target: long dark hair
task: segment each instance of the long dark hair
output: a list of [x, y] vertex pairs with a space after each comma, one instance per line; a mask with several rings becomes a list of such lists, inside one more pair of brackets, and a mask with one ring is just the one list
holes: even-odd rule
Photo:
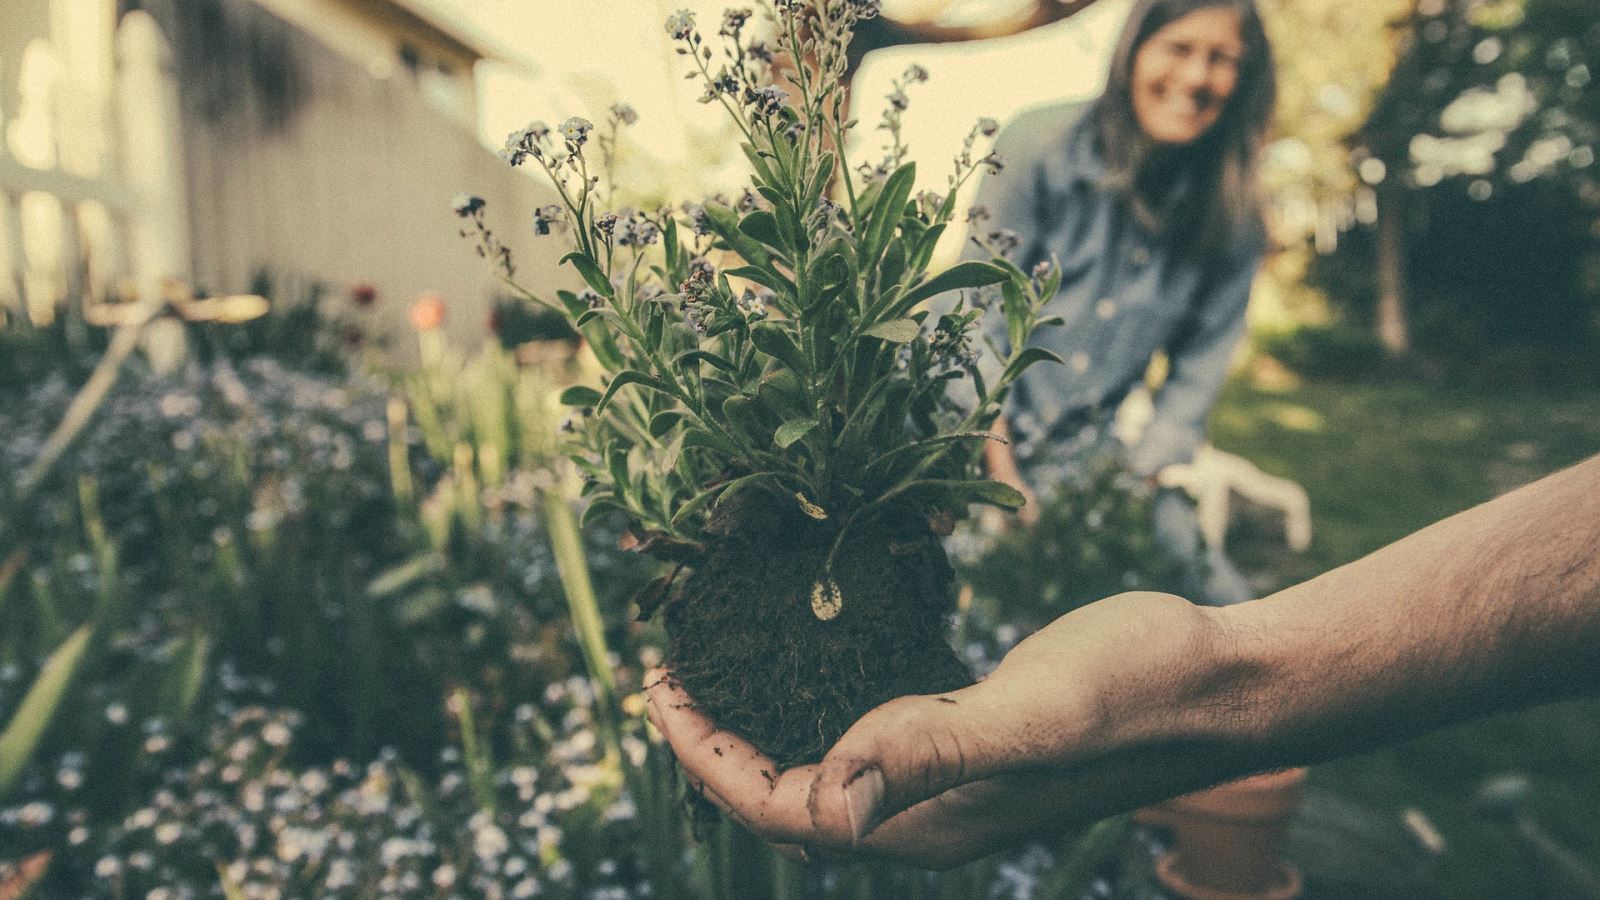
[[[1232, 232], [1259, 224], [1261, 206], [1257, 176], [1261, 150], [1276, 98], [1276, 77], [1271, 48], [1254, 0], [1138, 0], [1124, 27], [1110, 69], [1107, 85], [1094, 113], [1096, 146], [1104, 162], [1107, 186], [1125, 194], [1138, 218], [1151, 228], [1169, 234], [1195, 236], [1182, 242], [1182, 250], [1204, 252], [1223, 246]], [[1145, 41], [1166, 25], [1202, 8], [1231, 8], [1240, 15], [1240, 34], [1246, 49], [1240, 61], [1237, 84], [1217, 123], [1195, 142], [1168, 155], [1140, 128], [1133, 106], [1132, 77], [1134, 57]], [[1172, 209], [1161, 209], [1163, 196], [1173, 182], [1171, 166], [1184, 167], [1191, 184], [1185, 200]]]

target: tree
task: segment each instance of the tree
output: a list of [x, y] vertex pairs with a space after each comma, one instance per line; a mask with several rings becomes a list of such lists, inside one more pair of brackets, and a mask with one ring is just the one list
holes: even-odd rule
[[1404, 352], [1410, 348], [1410, 311], [1406, 296], [1407, 231], [1428, 206], [1463, 196], [1479, 204], [1495, 199], [1541, 203], [1569, 219], [1574, 236], [1594, 235], [1594, 222], [1600, 222], [1600, 172], [1594, 163], [1600, 135], [1600, 8], [1590, 0], [1420, 0], [1398, 25], [1400, 58], [1372, 113], [1351, 140], [1377, 192], [1378, 329], [1390, 352]]

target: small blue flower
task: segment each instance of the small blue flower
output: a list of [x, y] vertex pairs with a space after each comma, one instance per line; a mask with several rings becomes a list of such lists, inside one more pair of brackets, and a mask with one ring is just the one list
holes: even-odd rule
[[695, 25], [695, 17], [692, 11], [685, 9], [681, 9], [666, 19], [665, 28], [670, 37], [675, 40], [683, 40], [688, 38], [693, 32]]

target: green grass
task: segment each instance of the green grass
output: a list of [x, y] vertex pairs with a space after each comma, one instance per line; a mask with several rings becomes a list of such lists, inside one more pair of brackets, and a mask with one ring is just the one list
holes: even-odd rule
[[[1249, 458], [1266, 471], [1298, 480], [1311, 496], [1315, 536], [1309, 552], [1294, 556], [1252, 515], [1231, 547], [1242, 567], [1266, 589], [1297, 581], [1357, 558], [1426, 525], [1600, 451], [1600, 388], [1512, 392], [1462, 391], [1411, 383], [1309, 383], [1284, 391], [1267, 391], [1241, 381], [1229, 387], [1212, 420], [1215, 445]], [[1385, 750], [1317, 767], [1313, 781], [1382, 810], [1421, 809], [1448, 841], [1448, 851], [1436, 862], [1444, 896], [1452, 898], [1537, 898], [1549, 895], [1550, 872], [1532, 862], [1510, 829], [1473, 809], [1473, 797], [1486, 777], [1516, 771], [1532, 778], [1535, 819], [1592, 867], [1600, 868], [1600, 699], [1587, 699], [1484, 719]]]

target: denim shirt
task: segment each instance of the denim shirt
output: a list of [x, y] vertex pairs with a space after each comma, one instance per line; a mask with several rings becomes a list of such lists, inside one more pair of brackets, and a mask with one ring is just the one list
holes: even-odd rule
[[[999, 135], [995, 146], [1006, 168], [983, 178], [975, 201], [989, 210], [992, 219], [975, 227], [1010, 228], [1023, 238], [1015, 260], [1024, 271], [1054, 255], [1063, 271], [1060, 290], [1047, 301], [1041, 316], [1060, 316], [1066, 324], [1037, 330], [1028, 343], [1056, 352], [1067, 364], [1035, 363], [1014, 385], [1005, 407], [1019, 463], [1026, 469], [1037, 452], [1109, 417], [1130, 389], [1141, 382], [1155, 352], [1165, 350], [1171, 363], [1169, 377], [1154, 399], [1154, 415], [1138, 443], [1129, 449], [1128, 462], [1135, 472], [1148, 475], [1172, 463], [1189, 462], [1203, 439], [1207, 417], [1227, 376], [1231, 357], [1245, 333], [1245, 309], [1265, 244], [1260, 228], [1233, 237], [1223, 251], [1203, 259], [1177, 252], [1170, 237], [1157, 236], [1136, 220], [1126, 201], [1102, 185], [1104, 169], [1093, 146], [1087, 103], [1054, 105], [1025, 112]], [[1003, 350], [1007, 342], [1004, 315], [996, 308], [985, 312], [981, 324], [984, 339]], [[985, 379], [997, 378], [1000, 364], [993, 353], [981, 353]], [[964, 257], [984, 260], [988, 253], [968, 242]]]

